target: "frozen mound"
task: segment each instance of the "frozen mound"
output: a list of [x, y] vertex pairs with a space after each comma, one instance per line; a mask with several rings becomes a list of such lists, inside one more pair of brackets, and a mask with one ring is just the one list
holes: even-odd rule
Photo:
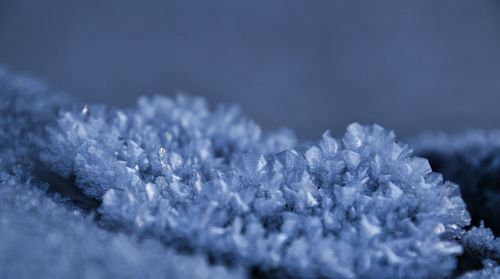
[[472, 131], [456, 135], [436, 134], [426, 134], [414, 140], [415, 152], [429, 159], [434, 170], [443, 174], [445, 178], [459, 184], [461, 188], [462, 195], [472, 216], [472, 223], [477, 227], [482, 220], [496, 235], [500, 235], [500, 131]]
[[48, 89], [43, 83], [28, 77], [13, 75], [4, 68], [0, 67], [0, 149], [3, 155], [0, 159], [4, 166], [12, 166], [18, 163], [33, 165], [33, 161], [38, 159], [38, 150], [37, 146], [44, 146], [45, 136], [45, 127], [50, 124], [55, 123], [59, 110], [70, 107], [69, 101], [59, 94], [50, 93]]
[[470, 218], [457, 186], [432, 171], [428, 160], [413, 156], [409, 147], [396, 141], [394, 133], [377, 126], [350, 125], [345, 135], [337, 139], [326, 132], [319, 141], [299, 145], [290, 131], [264, 132], [235, 107], [221, 106], [212, 111], [201, 98], [144, 97], [133, 107], [122, 110], [104, 106], [86, 106], [51, 93], [43, 85], [0, 71], [0, 223], [0, 268], [0, 278], [39, 277], [90, 277], [213, 278], [255, 276], [316, 278], [432, 278], [494, 276], [498, 273], [498, 241], [491, 230], [483, 226], [469, 228]]
[[464, 253], [461, 257], [459, 268], [465, 270], [485, 268], [483, 270], [469, 273], [462, 277], [467, 278], [500, 278], [500, 269], [498, 265], [500, 261], [500, 240], [496, 238], [500, 233], [500, 131], [470, 131], [450, 136], [443, 133], [428, 133], [416, 138], [412, 141], [416, 153], [429, 159], [431, 165], [434, 170], [443, 173], [444, 177], [459, 184], [463, 198], [472, 217], [472, 224], [480, 228], [473, 227], [463, 236], [459, 237], [459, 241], [464, 248]]
[[210, 267], [201, 256], [181, 256], [167, 249], [157, 240], [138, 241], [128, 236], [118, 233], [109, 232], [98, 227], [91, 216], [85, 217], [80, 210], [67, 208], [57, 199], [48, 198], [38, 184], [28, 181], [19, 181], [19, 175], [13, 176], [0, 171], [0, 278], [195, 278], [244, 278], [241, 271], [228, 271], [221, 267]]
[[65, 196], [51, 193], [50, 189], [68, 185], [48, 185], [33, 176], [40, 174], [44, 179], [52, 175], [39, 168], [38, 156], [39, 147], [45, 145], [45, 126], [56, 120], [57, 112], [64, 107], [70, 107], [64, 97], [50, 94], [44, 85], [31, 79], [12, 75], [0, 68], [0, 179], [0, 278], [204, 278], [245, 278], [245, 273], [240, 269], [230, 270], [220, 266], [210, 266], [203, 256], [193, 256], [181, 255], [154, 239], [142, 241], [132, 236], [105, 230], [98, 225], [95, 214], [90, 214], [73, 205], [74, 189], [59, 189]]
[[50, 142], [41, 157], [55, 172], [65, 177], [75, 176], [77, 185], [87, 194], [103, 202], [99, 210], [104, 222], [143, 234], [159, 237], [169, 243], [209, 254], [219, 261], [230, 261], [240, 265], [308, 277], [320, 276], [342, 278], [387, 276], [424, 278], [447, 276], [455, 267], [455, 258], [463, 249], [453, 240], [470, 221], [457, 185], [443, 181], [440, 175], [432, 172], [427, 160], [410, 156], [409, 148], [396, 142], [394, 134], [378, 126], [351, 125], [343, 138], [337, 140], [326, 134], [316, 144], [289, 148], [286, 134], [267, 135], [253, 132], [254, 126], [230, 113], [211, 112], [197, 99], [181, 98], [176, 100], [156, 97], [140, 99], [137, 107], [125, 111], [101, 108], [86, 108], [81, 112], [61, 112], [57, 127], [50, 128]]

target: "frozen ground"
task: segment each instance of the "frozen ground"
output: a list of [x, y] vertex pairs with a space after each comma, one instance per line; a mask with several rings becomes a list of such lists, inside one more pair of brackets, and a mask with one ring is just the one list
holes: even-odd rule
[[[0, 278], [59, 277], [101, 278], [118, 277], [178, 278], [265, 277], [398, 278], [499, 277], [500, 243], [498, 239], [498, 172], [500, 161], [496, 132], [473, 132], [457, 136], [429, 135], [414, 140], [410, 146], [397, 141], [393, 132], [376, 125], [350, 124], [342, 138], [334, 138], [327, 131], [316, 141], [300, 144], [290, 130], [264, 131], [234, 106], [220, 106], [211, 111], [203, 99], [182, 96], [172, 99], [164, 97], [143, 97], [135, 105], [121, 110], [103, 105], [84, 105], [52, 91], [37, 81], [0, 69], [0, 149], [2, 153], [0, 160]], [[412, 149], [431, 160], [415, 156]]]

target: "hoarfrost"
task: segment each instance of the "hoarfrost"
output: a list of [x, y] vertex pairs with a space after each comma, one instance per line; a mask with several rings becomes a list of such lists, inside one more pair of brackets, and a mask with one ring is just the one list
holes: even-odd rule
[[[39, 275], [45, 277], [73, 274], [92, 277], [164, 277], [168, 273], [175, 277], [204, 277], [245, 276], [245, 272], [303, 277], [350, 278], [441, 278], [456, 275], [457, 258], [464, 250], [483, 262], [484, 270], [466, 273], [464, 277], [498, 274], [498, 242], [489, 229], [481, 227], [464, 231], [471, 221], [458, 187], [433, 171], [428, 161], [413, 155], [411, 148], [396, 141], [394, 133], [376, 125], [351, 124], [343, 137], [335, 138], [327, 131], [318, 141], [299, 145], [290, 131], [263, 132], [258, 125], [240, 113], [236, 107], [220, 106], [211, 112], [203, 99], [182, 96], [172, 99], [164, 97], [142, 97], [135, 107], [119, 110], [103, 106], [83, 105], [52, 94], [44, 86], [0, 70], [0, 140], [0, 188], [0, 240], [0, 264], [3, 277]], [[237, 267], [233, 269], [208, 265], [205, 259], [208, 255], [215, 262]], [[20, 272], [22, 262], [31, 262], [30, 268]], [[179, 250], [190, 251], [191, 255], [179, 255]], [[92, 220], [93, 213], [99, 220]]]

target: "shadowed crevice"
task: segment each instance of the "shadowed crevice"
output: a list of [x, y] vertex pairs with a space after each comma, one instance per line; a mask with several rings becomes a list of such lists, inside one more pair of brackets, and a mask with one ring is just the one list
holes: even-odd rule
[[428, 159], [434, 172], [442, 173], [444, 178], [460, 185], [461, 194], [471, 215], [472, 219], [471, 224], [474, 226], [479, 226], [481, 221], [484, 221], [486, 227], [490, 228], [497, 237], [500, 235], [500, 209], [498, 205], [500, 201], [500, 170], [494, 163], [498, 155], [494, 153], [484, 157], [479, 165], [471, 163], [467, 156], [471, 151], [464, 151], [447, 154], [436, 152], [425, 152], [418, 155]]
[[100, 219], [98, 209], [102, 203], [98, 200], [90, 197], [84, 194], [81, 189], [76, 186], [75, 176], [64, 178], [52, 171], [40, 162], [35, 162], [34, 173], [35, 177], [48, 184], [47, 192], [53, 194], [57, 194], [68, 201], [73, 205], [81, 209], [85, 212], [91, 212], [96, 214], [96, 218]]

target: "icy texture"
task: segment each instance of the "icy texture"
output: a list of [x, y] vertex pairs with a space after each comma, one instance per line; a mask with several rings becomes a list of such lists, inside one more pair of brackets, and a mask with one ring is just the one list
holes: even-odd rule
[[[243, 276], [252, 269], [256, 274], [335, 278], [441, 278], [457, 274], [456, 259], [464, 251], [475, 260], [484, 262], [484, 270], [469, 272], [463, 276], [495, 276], [498, 272], [498, 242], [489, 229], [482, 227], [464, 231], [471, 221], [457, 185], [443, 181], [441, 175], [432, 172], [427, 159], [413, 157], [409, 148], [395, 141], [395, 134], [378, 126], [350, 125], [342, 138], [336, 139], [326, 133], [316, 142], [299, 145], [289, 131], [266, 133], [234, 107], [220, 107], [211, 112], [202, 99], [185, 97], [173, 99], [158, 97], [140, 98], [137, 106], [125, 110], [76, 104], [51, 95], [42, 85], [0, 71], [0, 223], [0, 277], [89, 277], [214, 278]], [[80, 203], [75, 202], [74, 195], [81, 195], [99, 205], [98, 211], [87, 215]], [[204, 259], [208, 256], [216, 262], [240, 268], [236, 270], [208, 265]], [[67, 190], [77, 185], [83, 193]], [[179, 255], [179, 250], [188, 251], [190, 255]], [[49, 169], [66, 179], [57, 178]], [[51, 183], [46, 187], [39, 179]]]
[[376, 276], [425, 278], [446, 276], [455, 268], [455, 256], [463, 251], [453, 240], [470, 221], [457, 186], [443, 181], [440, 175], [432, 172], [426, 159], [411, 157], [409, 148], [395, 142], [394, 134], [378, 126], [351, 125], [343, 138], [338, 140], [326, 133], [318, 143], [279, 151], [288, 145], [285, 134], [261, 135], [258, 129], [227, 111], [209, 113], [199, 99], [182, 98], [175, 100], [157, 97], [140, 99], [137, 107], [126, 111], [87, 108], [85, 113], [62, 113], [56, 127], [50, 130], [50, 147], [42, 153], [43, 160], [62, 176], [74, 175], [84, 192], [102, 200], [101, 212], [105, 221], [212, 254], [219, 260], [230, 260], [246, 266], [256, 266], [264, 270], [276, 269], [304, 277], [324, 276], [337, 278], [370, 277]]
[[484, 227], [484, 223], [479, 227], [474, 227], [470, 230], [460, 237], [460, 242], [463, 243], [464, 248], [470, 253], [472, 253], [477, 257], [475, 258], [485, 259], [489, 258], [500, 262], [500, 239], [496, 238], [495, 237], [490, 229]]
[[485, 268], [481, 270], [477, 271], [472, 271], [460, 276], [460, 279], [487, 279], [485, 278], [492, 279], [496, 279], [500, 278], [500, 266], [496, 263], [493, 261], [489, 260], [485, 260], [483, 264], [484, 264]]
[[180, 256], [164, 248], [162, 244], [155, 240], [139, 242], [132, 238], [118, 233], [111, 233], [100, 229], [90, 217], [85, 217], [77, 210], [71, 210], [45, 196], [43, 192], [29, 181], [20, 181], [15, 177], [0, 172], [0, 278], [194, 278], [234, 278], [243, 277], [241, 272], [229, 272], [223, 268], [209, 267], [202, 257], [194, 257]]
[[44, 133], [46, 125], [55, 121], [59, 109], [68, 106], [68, 101], [62, 96], [55, 94], [50, 94], [47, 89], [42, 83], [30, 78], [11, 74], [4, 68], [0, 67], [0, 149], [2, 153], [1, 159], [4, 166], [13, 165], [18, 162], [32, 164], [38, 157], [37, 153], [38, 149], [37, 146], [43, 146], [45, 137]]
[[492, 229], [496, 235], [500, 235], [500, 131], [492, 131], [488, 132], [480, 131], [472, 131], [456, 135], [436, 134], [429, 134], [422, 136], [414, 141], [415, 151], [420, 155], [429, 158], [434, 170], [441, 172], [448, 179], [460, 184], [462, 194], [469, 210], [472, 216], [474, 225], [478, 226], [481, 220], [484, 220], [485, 224]]
[[0, 278], [190, 278], [242, 278], [246, 276], [241, 269], [229, 270], [225, 268], [210, 266], [202, 256], [182, 256], [171, 250], [166, 249], [158, 240], [138, 241], [135, 237], [103, 230], [94, 221], [92, 216], [86, 216], [79, 209], [69, 205], [67, 199], [47, 194], [45, 190], [49, 187], [32, 176], [38, 155], [38, 147], [44, 145], [45, 125], [55, 120], [59, 109], [68, 105], [63, 98], [50, 95], [42, 84], [32, 80], [12, 75], [0, 68], [0, 164]]

